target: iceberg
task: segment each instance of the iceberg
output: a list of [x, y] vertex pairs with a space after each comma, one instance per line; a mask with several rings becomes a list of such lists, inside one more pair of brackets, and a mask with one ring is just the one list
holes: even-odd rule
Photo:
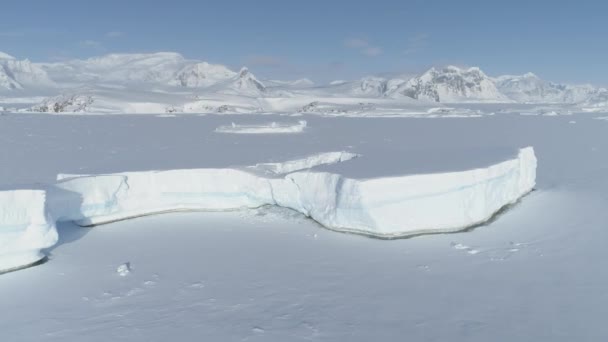
[[293, 124], [289, 123], [282, 123], [272, 122], [267, 124], [251, 125], [239, 125], [233, 122], [231, 125], [218, 127], [215, 131], [217, 133], [246, 134], [278, 134], [301, 133], [307, 128], [307, 122], [303, 120]]
[[[533, 148], [529, 147], [520, 150], [516, 158], [484, 168], [457, 172], [363, 179], [350, 179], [338, 174], [308, 170], [283, 174], [283, 169], [290, 170], [292, 162], [286, 162], [284, 166], [273, 164], [273, 176], [261, 176], [239, 169], [203, 169], [135, 172], [98, 176], [61, 175], [56, 187], [75, 193], [82, 199], [80, 206], [54, 206], [53, 216], [75, 221], [84, 226], [100, 224], [141, 216], [174, 211], [201, 210], [234, 210], [272, 205], [288, 208], [304, 214], [327, 228], [338, 231], [356, 233], [382, 238], [396, 238], [428, 233], [456, 232], [486, 222], [503, 208], [514, 203], [534, 188], [537, 162]], [[338, 161], [342, 156], [336, 155]]]
[[43, 190], [14, 190], [12, 191], [0, 191], [0, 273], [29, 266], [42, 260], [44, 256], [41, 250], [52, 246], [57, 242], [58, 238], [54, 220], [50, 218], [46, 206], [46, 196]]
[[537, 161], [532, 146], [520, 150], [517, 157], [485, 168], [456, 172], [362, 179], [352, 179], [334, 173], [309, 170], [314, 166], [345, 161], [359, 156], [348, 152], [331, 152], [282, 163], [258, 164], [251, 169], [194, 169], [119, 173], [104, 175], [76, 175], [60, 174], [56, 183], [45, 190], [20, 190], [0, 192], [0, 272], [26, 266], [43, 259], [42, 249], [50, 247], [58, 241], [54, 222], [72, 221], [82, 226], [98, 225], [142, 216], [179, 211], [224, 211], [273, 205], [291, 209], [305, 215], [328, 229], [386, 239], [406, 237], [422, 234], [456, 232], [487, 222], [500, 210], [516, 202], [535, 187]]

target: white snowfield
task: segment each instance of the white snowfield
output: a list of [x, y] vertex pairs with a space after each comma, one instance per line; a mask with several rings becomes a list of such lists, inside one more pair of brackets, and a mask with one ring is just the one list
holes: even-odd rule
[[273, 122], [267, 124], [251, 125], [241, 125], [233, 123], [230, 125], [218, 127], [214, 132], [220, 133], [243, 134], [278, 134], [301, 133], [304, 131], [307, 126], [307, 121], [301, 120], [293, 124], [284, 124]]
[[137, 172], [103, 175], [58, 175], [58, 182], [48, 189], [45, 197], [44, 191], [16, 191], [0, 193], [0, 271], [30, 264], [43, 258], [39, 250], [52, 246], [58, 239], [54, 223], [49, 217], [59, 221], [73, 221], [82, 226], [90, 226], [154, 214], [179, 211], [224, 211], [273, 205], [291, 209], [309, 217], [328, 229], [383, 238], [395, 238], [430, 233], [455, 232], [486, 222], [504, 207], [514, 203], [534, 188], [537, 162], [532, 146], [520, 150], [517, 158], [484, 168], [458, 172], [366, 179], [350, 179], [334, 173], [310, 171], [292, 171], [349, 160], [358, 156], [344, 152], [327, 153], [281, 164], [257, 164], [257, 171], [269, 170], [276, 177], [266, 177], [240, 169], [199, 169]]
[[58, 240], [57, 232], [53, 220], [49, 218], [48, 213], [45, 207], [46, 201], [45, 191], [40, 190], [17, 190], [13, 191], [0, 191], [0, 273], [35, 263], [43, 258], [42, 249], [53, 246]]

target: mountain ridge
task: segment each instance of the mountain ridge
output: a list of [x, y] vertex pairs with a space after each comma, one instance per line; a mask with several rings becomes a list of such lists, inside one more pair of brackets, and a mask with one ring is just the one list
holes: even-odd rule
[[296, 98], [355, 98], [396, 100], [409, 99], [426, 103], [493, 103], [604, 104], [605, 89], [586, 85], [569, 85], [546, 81], [531, 72], [520, 75], [506, 75], [490, 77], [477, 67], [460, 68], [455, 66], [433, 67], [420, 74], [394, 78], [367, 76], [358, 80], [334, 82], [318, 85], [305, 78], [293, 81], [271, 80], [260, 80], [245, 66], [237, 72], [224, 65], [189, 59], [176, 52], [166, 52], [126, 54], [116, 53], [95, 57], [50, 63], [33, 63], [27, 59], [19, 60], [9, 54], [0, 52], [0, 91], [5, 94], [13, 92], [34, 92], [44, 88], [46, 94], [78, 93], [80, 89], [87, 88], [87, 94], [92, 94], [95, 87], [131, 89], [124, 97], [135, 91], [144, 92], [178, 92], [182, 90], [197, 93], [222, 94], [230, 96]]

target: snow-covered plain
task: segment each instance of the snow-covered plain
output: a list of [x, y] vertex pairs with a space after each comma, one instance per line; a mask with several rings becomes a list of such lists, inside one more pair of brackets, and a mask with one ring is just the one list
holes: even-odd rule
[[0, 151], [5, 167], [0, 169], [1, 189], [40, 189], [55, 182], [58, 174], [104, 174], [135, 171], [210, 168], [238, 168], [250, 165], [276, 165], [335, 150], [361, 155], [341, 163], [317, 163], [316, 170], [360, 179], [429, 173], [452, 172], [486, 167], [512, 158], [520, 147], [534, 146], [539, 163], [536, 190], [488, 224], [466, 232], [387, 241], [329, 231], [295, 211], [272, 207], [225, 213], [181, 213], [147, 217], [84, 229], [66, 221], [58, 225], [60, 243], [48, 250], [48, 263], [0, 276], [0, 339], [10, 341], [105, 341], [110, 340], [162, 341], [170, 339], [289, 341], [293, 340], [354, 341], [384, 340], [551, 341], [600, 340], [608, 335], [603, 319], [608, 313], [608, 298], [605, 293], [606, 280], [601, 263], [607, 255], [604, 246], [608, 187], [603, 180], [607, 167], [608, 127], [594, 117], [606, 117], [606, 112], [565, 115], [524, 115], [494, 106], [496, 114], [464, 118], [357, 118], [304, 115], [308, 128], [300, 134], [218, 134], [213, 131], [220, 126], [294, 122], [292, 118], [281, 116], [67, 116], [12, 114], [0, 115]]

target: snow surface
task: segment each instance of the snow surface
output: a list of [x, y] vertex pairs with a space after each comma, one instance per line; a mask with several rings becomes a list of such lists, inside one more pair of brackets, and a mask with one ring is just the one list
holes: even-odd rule
[[0, 59], [14, 59], [16, 58], [6, 53], [2, 52], [0, 52]]
[[[60, 242], [48, 251], [50, 263], [0, 276], [0, 339], [10, 341], [165, 341], [170, 339], [223, 341], [230, 340], [269, 341], [356, 341], [408, 339], [435, 341], [545, 341], [602, 340], [608, 333], [604, 320], [608, 306], [601, 260], [606, 259], [606, 170], [607, 126], [593, 113], [551, 116], [529, 115], [495, 110], [497, 115], [468, 118], [359, 118], [303, 116], [312, 129], [302, 134], [272, 135], [214, 134], [215, 128], [233, 122], [250, 125], [290, 120], [280, 116], [180, 116], [166, 119], [153, 116], [62, 116], [11, 114], [0, 116], [0, 152], [6, 167], [0, 169], [0, 180], [4, 188], [32, 188], [32, 182], [54, 183], [56, 175], [63, 172], [96, 174], [159, 169], [223, 168], [302, 158], [328, 151], [349, 151], [363, 155], [347, 162], [319, 166], [315, 171], [341, 174], [354, 179], [451, 172], [479, 168], [506, 160], [519, 148], [534, 145], [539, 161], [536, 191], [488, 225], [468, 232], [385, 241], [327, 231], [302, 215], [270, 206], [237, 212], [169, 214], [114, 223], [90, 229], [59, 223]], [[115, 270], [128, 260], [134, 269], [127, 277], [120, 277]]]
[[329, 152], [317, 154], [293, 160], [283, 162], [271, 163], [260, 163], [253, 166], [249, 167], [250, 170], [254, 170], [259, 172], [275, 174], [276, 175], [281, 175], [291, 173], [297, 171], [309, 169], [323, 165], [330, 165], [351, 160], [359, 157], [361, 155], [344, 151], [339, 152]]

